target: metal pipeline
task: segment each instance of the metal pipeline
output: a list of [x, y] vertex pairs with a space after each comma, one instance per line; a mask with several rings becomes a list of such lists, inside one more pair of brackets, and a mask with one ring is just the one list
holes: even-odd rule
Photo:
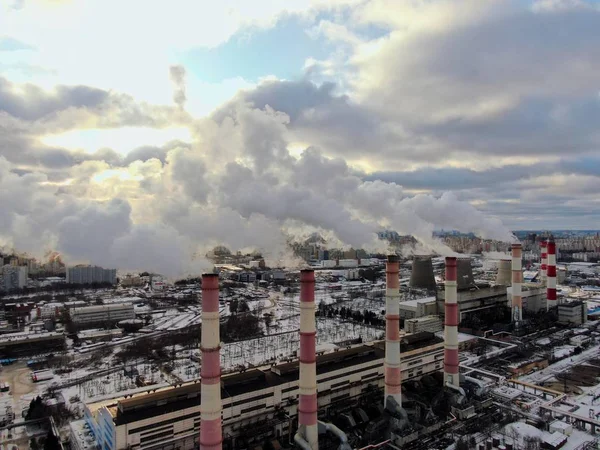
[[464, 398], [466, 398], [466, 394], [463, 388], [459, 387], [447, 382], [446, 384], [445, 382], [445, 387], [446, 387], [457, 392], [458, 393]]
[[302, 437], [300, 429], [300, 427], [298, 431], [294, 436], [294, 440], [295, 444], [303, 450], [312, 450], [310, 446], [306, 440]]
[[[333, 424], [320, 421], [318, 421], [318, 433], [323, 434], [328, 432], [334, 435], [339, 439], [340, 443], [338, 450], [353, 450], [348, 441], [347, 435], [343, 431]], [[302, 433], [302, 427], [305, 426], [300, 426], [298, 431], [294, 437], [294, 441], [298, 447], [299, 447], [303, 450], [312, 450], [308, 442], [303, 438]]]

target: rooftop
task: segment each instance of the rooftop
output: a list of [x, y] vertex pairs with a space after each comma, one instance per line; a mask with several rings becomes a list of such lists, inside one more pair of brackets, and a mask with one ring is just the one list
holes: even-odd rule
[[[88, 405], [91, 413], [106, 405], [117, 424], [129, 423], [153, 416], [200, 405], [201, 384], [198, 380], [174, 386], [152, 389], [127, 397]], [[256, 391], [283, 384], [297, 381], [299, 376], [299, 361], [295, 361], [266, 368], [256, 368], [241, 372], [224, 375], [221, 381], [221, 395], [225, 408], [230, 401], [231, 397]], [[317, 376], [372, 361], [383, 364], [385, 341], [379, 341], [371, 344], [362, 345], [345, 350], [341, 350], [317, 356]], [[444, 340], [431, 333], [423, 332], [403, 336], [401, 344], [401, 351], [406, 352], [440, 343]]]

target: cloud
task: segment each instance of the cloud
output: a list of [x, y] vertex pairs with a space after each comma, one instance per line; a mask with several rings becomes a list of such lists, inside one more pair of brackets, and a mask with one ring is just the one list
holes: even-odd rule
[[31, 50], [32, 47], [16, 39], [9, 37], [0, 37], [0, 52], [5, 51]]
[[[193, 257], [220, 243], [235, 249], [259, 249], [275, 262], [291, 260], [285, 241], [292, 236], [300, 239], [315, 231], [342, 245], [382, 250], [375, 234], [384, 227], [415, 236], [423, 248], [449, 255], [449, 249], [431, 235], [436, 228], [450, 228], [508, 242], [514, 238], [505, 224], [515, 227], [589, 226], [600, 220], [596, 186], [600, 175], [598, 120], [600, 116], [597, 84], [599, 12], [580, 1], [505, 2], [443, 1], [401, 3], [389, 0], [367, 0], [351, 4], [287, 2], [286, 6], [256, 4], [247, 21], [239, 16], [203, 44], [216, 45], [251, 21], [253, 32], [273, 24], [283, 9], [301, 11], [308, 31], [336, 48], [327, 60], [307, 61], [305, 72], [290, 80], [267, 79], [246, 87], [206, 117], [192, 116], [202, 93], [192, 81], [202, 75], [190, 60], [183, 64], [170, 56], [199, 43], [185, 16], [165, 38], [145, 34], [165, 10], [152, 6], [148, 20], [130, 39], [130, 23], [120, 18], [107, 42], [74, 43], [79, 64], [68, 64], [57, 54], [56, 75], [62, 83], [27, 84], [0, 78], [0, 201], [0, 240], [28, 251], [50, 248], [60, 250], [68, 259], [134, 269], [147, 264], [154, 271], [176, 275], [195, 269]], [[164, 129], [176, 126], [190, 131], [190, 142], [137, 142], [128, 154], [120, 154], [110, 145], [88, 146], [75, 150], [47, 144], [48, 136], [98, 129], [116, 139], [125, 128]], [[62, 49], [73, 31], [87, 23], [87, 12], [105, 13], [104, 2], [91, 2], [74, 9], [66, 3], [47, 7], [49, 17], [59, 17], [68, 10], [83, 21], [71, 21], [71, 15], [45, 43], [30, 25], [18, 33], [7, 28], [9, 34], [40, 49], [36, 65], [53, 68], [41, 51]], [[22, 25], [35, 6], [25, 3], [16, 22]], [[128, 72], [131, 49], [136, 49], [140, 64]], [[332, 7], [338, 13], [324, 18], [314, 13]], [[157, 103], [145, 102], [147, 91], [157, 92]], [[98, 61], [90, 61], [100, 46], [105, 47]]]
[[30, 121], [40, 119], [51, 114], [71, 108], [96, 108], [108, 98], [108, 92], [85, 86], [77, 86], [71, 87], [59, 86], [52, 92], [45, 91], [37, 86], [29, 84], [19, 86], [19, 91], [16, 86], [0, 76], [0, 110], [16, 118]]

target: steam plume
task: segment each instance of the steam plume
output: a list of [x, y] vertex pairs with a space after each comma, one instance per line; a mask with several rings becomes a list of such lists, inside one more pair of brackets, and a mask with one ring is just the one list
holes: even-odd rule
[[175, 65], [170, 67], [170, 77], [174, 87], [173, 99], [176, 104], [183, 110], [187, 99], [186, 94], [186, 85], [185, 87], [186, 71], [183, 65]]

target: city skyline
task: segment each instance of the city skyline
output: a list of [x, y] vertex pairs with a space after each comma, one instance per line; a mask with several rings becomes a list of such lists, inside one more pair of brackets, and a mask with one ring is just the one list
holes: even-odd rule
[[10, 1], [0, 6], [0, 200], [0, 243], [35, 255], [53, 248], [72, 262], [92, 260], [100, 266], [134, 268], [142, 265], [151, 271], [179, 274], [197, 269], [191, 259], [198, 251], [222, 244], [234, 250], [255, 247], [269, 255], [285, 254], [285, 234], [304, 236], [315, 230], [346, 246], [378, 249], [375, 233], [384, 227], [414, 236], [433, 250], [441, 250], [432, 235], [438, 229], [454, 229], [492, 239], [511, 240], [510, 230], [595, 229], [600, 218], [597, 195], [600, 168], [596, 123], [600, 113], [597, 79], [600, 12], [597, 1], [458, 1], [404, 2], [377, 0], [320, 0], [234, 2], [208, 6], [205, 2], [59, 1]]

